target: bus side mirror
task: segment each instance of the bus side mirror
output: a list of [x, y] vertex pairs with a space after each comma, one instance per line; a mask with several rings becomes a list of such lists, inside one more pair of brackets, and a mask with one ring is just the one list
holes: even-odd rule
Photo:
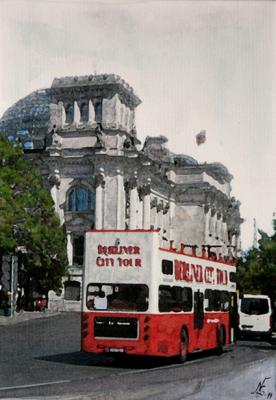
[[206, 311], [209, 307], [209, 299], [206, 299], [205, 297], [204, 302], [204, 308]]

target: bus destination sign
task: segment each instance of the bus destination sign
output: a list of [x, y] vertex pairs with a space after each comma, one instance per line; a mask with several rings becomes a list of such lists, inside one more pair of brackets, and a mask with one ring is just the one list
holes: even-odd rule
[[142, 262], [140, 254], [140, 246], [108, 246], [98, 245], [97, 249], [98, 255], [96, 259], [96, 265], [99, 267], [138, 267], [138, 268], [142, 267]]

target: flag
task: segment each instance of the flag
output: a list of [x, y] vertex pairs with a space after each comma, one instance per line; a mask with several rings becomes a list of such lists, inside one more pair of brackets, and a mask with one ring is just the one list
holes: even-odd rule
[[201, 145], [201, 144], [205, 143], [206, 139], [206, 131], [204, 130], [200, 131], [196, 136], [196, 141], [197, 145]]

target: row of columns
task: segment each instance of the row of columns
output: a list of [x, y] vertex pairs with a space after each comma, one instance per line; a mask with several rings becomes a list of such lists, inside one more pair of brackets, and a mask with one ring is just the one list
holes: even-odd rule
[[[73, 119], [72, 123], [73, 125], [77, 125], [81, 123], [81, 111], [78, 102], [75, 100], [73, 103]], [[96, 123], [95, 116], [95, 109], [93, 103], [91, 99], [90, 98], [87, 105], [88, 107], [88, 112], [87, 121], [83, 122], [93, 125], [92, 124]], [[66, 126], [66, 111], [63, 102], [59, 101], [58, 105], [61, 109], [62, 117], [62, 127]]]
[[[150, 178], [144, 186], [138, 188], [137, 177], [133, 176], [127, 183], [127, 189], [129, 192], [129, 229], [133, 230], [138, 228], [148, 230], [151, 226], [151, 207], [152, 209], [150, 193]], [[103, 195], [105, 184], [105, 180], [103, 172], [100, 172], [95, 178], [96, 193], [95, 200], [95, 229], [103, 229], [103, 217], [104, 200]], [[123, 229], [124, 227], [121, 222], [121, 211], [120, 209], [124, 203], [122, 198], [123, 182], [123, 178], [119, 169], [117, 172], [117, 224], [116, 229]], [[142, 201], [142, 205], [141, 209], [142, 213], [141, 224], [138, 220], [140, 198]], [[162, 222], [156, 222], [155, 227], [162, 225]], [[162, 210], [159, 205], [158, 212], [161, 215]], [[161, 216], [157, 220], [162, 221]]]
[[[136, 173], [127, 183], [127, 189], [129, 193], [129, 229], [133, 230], [138, 229], [150, 230], [152, 226], [156, 229], [163, 231], [163, 228], [169, 229], [169, 225], [170, 213], [168, 213], [169, 208], [169, 203], [163, 201], [151, 196], [151, 179], [149, 178], [142, 186], [138, 186], [137, 177]], [[105, 178], [104, 169], [100, 167], [94, 181], [95, 185], [95, 229], [100, 230], [105, 228], [104, 219], [105, 195], [104, 197], [105, 183]], [[117, 225], [113, 228], [120, 229], [125, 229], [125, 224], [124, 211], [125, 203], [124, 180], [120, 170], [117, 170], [117, 194], [115, 194], [117, 210]], [[54, 200], [56, 211], [60, 213], [62, 211], [59, 206], [59, 197], [60, 175], [58, 170], [54, 170], [49, 179], [51, 194]], [[67, 235], [67, 250], [69, 265], [73, 264], [73, 251], [72, 234], [68, 230]], [[61, 220], [64, 221], [64, 216], [61, 216]]]
[[[127, 189], [129, 192], [129, 229], [133, 229], [142, 228], [146, 230], [150, 229], [151, 221], [151, 212], [150, 189], [150, 185], [151, 181], [149, 177], [146, 184], [138, 188], [137, 176], [135, 174], [127, 183]], [[139, 222], [138, 218], [139, 210], [139, 205], [141, 199], [142, 201], [142, 217]]]
[[[167, 213], [169, 208], [169, 203], [165, 203], [162, 201], [158, 201], [157, 197], [151, 197], [151, 182], [150, 177], [144, 185], [138, 188], [137, 180], [134, 176], [128, 183], [129, 197], [129, 208], [130, 206], [129, 215], [129, 229], [143, 228], [143, 229], [147, 230], [151, 229], [152, 225], [155, 229], [163, 230], [164, 222], [164, 217]], [[142, 201], [142, 215], [141, 224], [139, 224], [138, 213], [140, 201]]]
[[227, 229], [226, 216], [212, 208], [206, 206], [205, 211], [205, 238], [206, 242], [212, 238], [213, 243], [214, 239], [223, 243], [228, 244], [228, 234]]
[[[90, 99], [86, 102], [79, 102], [76, 100], [72, 101], [73, 115], [73, 119], [69, 123], [77, 126], [84, 123], [90, 125], [92, 125], [98, 122], [102, 122], [108, 124], [119, 126], [121, 126], [128, 131], [131, 131], [135, 125], [135, 112], [128, 107], [120, 101], [118, 94], [116, 94], [110, 99], [105, 98], [99, 101], [99, 105], [101, 108], [101, 121], [99, 121], [99, 118], [96, 114], [95, 110], [97, 106], [97, 101], [94, 105], [92, 99]], [[66, 104], [61, 101], [57, 104], [61, 111], [62, 119], [62, 127], [66, 127], [68, 124], [66, 121]], [[81, 108], [83, 104], [87, 107], [87, 117], [83, 121], [81, 114]]]
[[228, 234], [227, 216], [221, 212], [217, 211], [213, 208], [206, 206], [205, 209], [205, 240], [206, 244], [215, 245], [220, 245], [224, 247], [220, 250], [217, 251], [219, 252], [227, 254], [231, 253], [235, 255], [240, 248], [240, 235], [236, 233], [230, 233], [230, 238]]

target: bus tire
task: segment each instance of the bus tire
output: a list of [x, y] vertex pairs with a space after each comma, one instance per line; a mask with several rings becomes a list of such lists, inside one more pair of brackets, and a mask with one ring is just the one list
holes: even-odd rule
[[187, 360], [188, 352], [188, 336], [186, 331], [183, 327], [180, 334], [180, 346], [178, 358], [179, 363], [183, 363]]
[[224, 328], [225, 327], [221, 326], [218, 332], [217, 343], [218, 345], [216, 351], [217, 355], [221, 355], [223, 352], [223, 348], [225, 344], [225, 333]]

